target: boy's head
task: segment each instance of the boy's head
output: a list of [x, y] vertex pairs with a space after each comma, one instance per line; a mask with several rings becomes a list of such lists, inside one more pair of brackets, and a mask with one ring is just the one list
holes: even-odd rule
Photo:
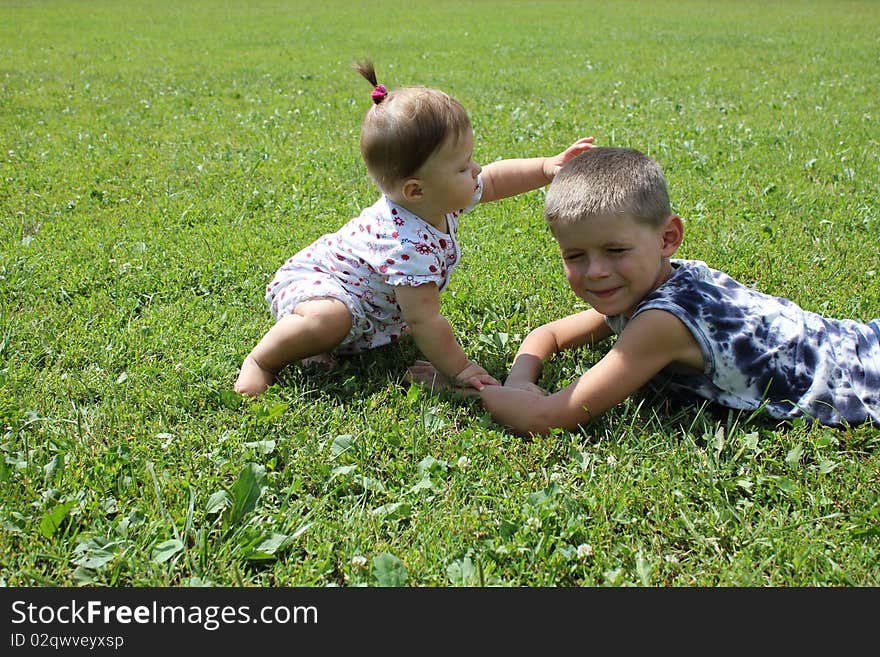
[[651, 158], [633, 149], [601, 147], [585, 151], [568, 162], [558, 173], [550, 185], [545, 202], [545, 216], [559, 246], [567, 279], [574, 293], [601, 314], [631, 316], [640, 302], [668, 278], [672, 271], [670, 259], [682, 242], [683, 230], [681, 219], [671, 212], [664, 176], [658, 164]]
[[355, 69], [375, 86], [372, 96], [374, 104], [363, 119], [360, 142], [361, 152], [368, 171], [381, 190], [388, 191], [394, 184], [412, 176], [449, 138], [456, 139], [471, 132], [471, 125], [467, 113], [461, 104], [443, 91], [419, 86], [411, 86], [388, 90], [382, 85], [377, 84], [375, 72], [371, 62], [355, 64]]
[[596, 147], [583, 152], [568, 162], [558, 173], [549, 187], [545, 200], [544, 215], [551, 228], [581, 221], [596, 216], [627, 215], [641, 222], [659, 226], [672, 214], [664, 175], [660, 166], [654, 159], [634, 149], [617, 147]]

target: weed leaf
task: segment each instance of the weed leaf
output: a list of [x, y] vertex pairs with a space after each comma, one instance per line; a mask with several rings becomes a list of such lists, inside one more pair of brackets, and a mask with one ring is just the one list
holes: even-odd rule
[[44, 537], [51, 538], [55, 533], [76, 503], [76, 500], [69, 500], [56, 505], [42, 517], [39, 527], [40, 531]]
[[373, 575], [377, 585], [383, 587], [398, 587], [406, 585], [408, 578], [408, 573], [402, 561], [394, 555], [386, 552], [376, 556], [373, 560]]
[[267, 484], [265, 468], [257, 463], [248, 463], [241, 471], [237, 480], [232, 488], [232, 494], [233, 502], [230, 511], [229, 518], [232, 524], [238, 524], [244, 516], [254, 510], [259, 499]]
[[184, 546], [180, 540], [176, 539], [170, 539], [158, 545], [153, 549], [152, 562], [159, 564], [165, 562], [179, 552], [183, 550]]

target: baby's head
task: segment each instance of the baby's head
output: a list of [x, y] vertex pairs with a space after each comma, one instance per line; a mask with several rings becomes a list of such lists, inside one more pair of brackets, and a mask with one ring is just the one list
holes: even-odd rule
[[443, 91], [419, 86], [410, 86], [389, 90], [378, 83], [372, 62], [356, 63], [353, 67], [374, 86], [372, 97], [374, 104], [367, 113], [362, 124], [360, 143], [362, 155], [368, 171], [380, 189], [387, 192], [396, 183], [413, 175], [448, 138], [457, 138], [472, 130], [469, 117], [461, 104]]
[[665, 177], [659, 164], [652, 158], [634, 149], [617, 147], [596, 147], [583, 152], [571, 160], [559, 171], [549, 187], [545, 201], [544, 216], [551, 228], [578, 223], [596, 216], [629, 215], [639, 222], [658, 227], [672, 214]]

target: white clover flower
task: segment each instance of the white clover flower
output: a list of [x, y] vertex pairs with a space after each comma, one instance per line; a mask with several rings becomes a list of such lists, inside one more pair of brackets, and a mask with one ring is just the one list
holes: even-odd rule
[[612, 466], [612, 467], [616, 465], [617, 461], [616, 457], [612, 454], [607, 457], [606, 461], [607, 465]]
[[563, 476], [561, 472], [557, 471], [553, 471], [549, 476], [549, 480], [552, 482], [556, 482], [560, 480]]
[[457, 461], [457, 464], [460, 469], [464, 470], [468, 469], [471, 463], [471, 459], [463, 454]]
[[354, 555], [351, 560], [352, 565], [358, 568], [365, 568], [367, 564], [367, 558], [361, 555]]
[[526, 526], [530, 529], [536, 531], [540, 529], [542, 525], [541, 520], [536, 517], [529, 517], [526, 521]]
[[577, 545], [576, 551], [578, 559], [585, 559], [593, 554], [593, 547], [589, 544], [584, 544]]

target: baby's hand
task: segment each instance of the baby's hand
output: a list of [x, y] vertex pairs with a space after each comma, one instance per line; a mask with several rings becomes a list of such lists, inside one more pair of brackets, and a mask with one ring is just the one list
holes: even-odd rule
[[501, 385], [501, 383], [489, 374], [485, 369], [473, 362], [470, 362], [465, 368], [453, 377], [454, 385], [462, 387], [472, 387], [479, 391], [486, 385]]
[[556, 156], [545, 158], [543, 169], [544, 175], [548, 180], [552, 180], [558, 172], [566, 163], [577, 155], [585, 151], [595, 147], [593, 143], [594, 137], [586, 137], [578, 140], [564, 151]]

